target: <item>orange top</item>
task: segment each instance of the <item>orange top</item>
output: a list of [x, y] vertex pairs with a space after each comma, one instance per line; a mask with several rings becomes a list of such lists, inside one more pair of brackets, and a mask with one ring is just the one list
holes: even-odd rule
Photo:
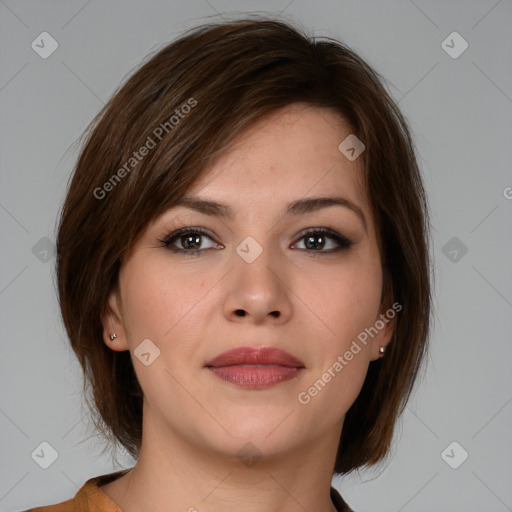
[[[30, 509], [22, 512], [122, 512], [122, 510], [104, 493], [99, 489], [99, 487], [116, 479], [128, 472], [132, 468], [90, 478], [81, 488], [80, 488], [75, 497], [66, 501], [57, 504], [44, 506]], [[353, 512], [344, 501], [335, 488], [331, 487], [331, 499], [336, 508], [340, 512]]]
[[61, 503], [34, 508], [24, 511], [25, 512], [122, 512], [122, 510], [104, 493], [98, 488], [101, 486], [118, 478], [130, 470], [122, 470], [116, 472], [98, 476], [89, 479], [85, 483], [78, 491], [75, 497]]

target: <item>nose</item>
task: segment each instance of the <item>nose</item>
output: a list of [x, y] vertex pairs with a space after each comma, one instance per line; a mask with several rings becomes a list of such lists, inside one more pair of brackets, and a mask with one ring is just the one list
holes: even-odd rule
[[270, 323], [274, 324], [287, 322], [291, 316], [292, 308], [289, 285], [287, 284], [289, 271], [285, 267], [285, 262], [265, 249], [253, 260], [245, 258], [242, 252], [233, 252], [233, 269], [228, 274], [226, 284], [226, 293], [224, 307], [224, 313], [227, 319], [231, 321], [257, 324]]

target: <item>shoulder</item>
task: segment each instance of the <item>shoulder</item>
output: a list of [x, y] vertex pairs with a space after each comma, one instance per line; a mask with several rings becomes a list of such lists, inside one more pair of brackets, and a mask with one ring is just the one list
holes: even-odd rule
[[75, 499], [70, 499], [68, 500], [57, 504], [51, 505], [38, 507], [29, 509], [24, 511], [19, 512], [75, 512], [76, 508], [74, 504]]
[[29, 509], [24, 511], [19, 512], [73, 512], [77, 511], [75, 504], [75, 499], [73, 498], [66, 501], [57, 504], [38, 507]]
[[116, 479], [130, 470], [122, 470], [112, 473], [93, 477], [86, 481], [73, 498], [67, 500], [56, 504], [40, 506], [19, 512], [121, 512], [121, 509], [104, 494], [98, 487]]

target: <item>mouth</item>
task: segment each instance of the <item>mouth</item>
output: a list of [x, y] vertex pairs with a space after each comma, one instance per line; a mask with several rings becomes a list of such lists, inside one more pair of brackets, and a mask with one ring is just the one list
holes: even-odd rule
[[223, 380], [247, 389], [264, 389], [288, 381], [297, 377], [305, 368], [302, 362], [287, 352], [273, 347], [262, 347], [258, 348], [240, 347], [223, 353], [204, 364], [211, 372]]

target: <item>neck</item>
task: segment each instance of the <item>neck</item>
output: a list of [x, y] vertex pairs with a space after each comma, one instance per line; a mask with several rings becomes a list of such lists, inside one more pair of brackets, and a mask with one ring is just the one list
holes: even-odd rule
[[239, 512], [241, 508], [246, 512], [259, 512], [273, 510], [288, 512], [303, 510], [310, 512], [337, 512], [330, 498], [330, 490], [339, 432], [334, 432], [308, 444], [294, 449], [293, 453], [282, 453], [271, 456], [251, 457], [250, 445], [246, 446], [247, 457], [229, 457], [189, 442], [167, 430], [164, 435], [156, 424], [151, 422], [149, 415], [145, 415], [142, 445], [137, 464], [128, 474], [101, 488], [123, 511], [132, 512], [149, 509], [155, 512], [166, 512], [170, 509], [192, 512]]

